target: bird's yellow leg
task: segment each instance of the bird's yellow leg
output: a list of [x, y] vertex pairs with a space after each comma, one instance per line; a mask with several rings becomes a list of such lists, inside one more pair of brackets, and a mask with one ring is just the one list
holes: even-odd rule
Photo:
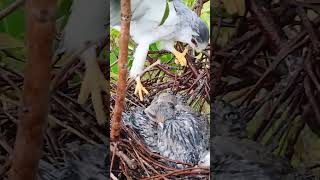
[[186, 47], [185, 50], [181, 53], [175, 49], [174, 49], [172, 53], [174, 54], [176, 59], [175, 58], [175, 63], [178, 64], [180, 64], [182, 66], [187, 66], [187, 61], [185, 57], [188, 51], [188, 50]]
[[136, 84], [137, 82], [135, 89], [135, 94], [139, 96], [141, 102], [142, 100], [143, 102], [143, 91], [145, 94], [149, 94], [149, 93], [146, 89], [142, 84], [139, 76], [137, 79], [136, 77]]
[[83, 81], [81, 86], [80, 91], [78, 98], [78, 102], [83, 105], [89, 97], [91, 95], [92, 102], [96, 115], [97, 120], [99, 124], [103, 124], [106, 120], [106, 116], [104, 110], [103, 101], [101, 93], [103, 91], [108, 92], [109, 90], [108, 83], [109, 85], [109, 83], [105, 78], [99, 67], [98, 63], [97, 63], [96, 59], [90, 59], [86, 60], [86, 70]]

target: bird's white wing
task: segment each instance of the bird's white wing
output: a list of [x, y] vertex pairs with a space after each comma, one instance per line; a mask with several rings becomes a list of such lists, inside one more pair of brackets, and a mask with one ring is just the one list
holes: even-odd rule
[[[166, 6], [166, 0], [131, 0], [131, 9], [132, 15], [131, 20], [134, 21], [157, 21], [160, 23], [164, 15], [165, 10]], [[120, 24], [121, 15], [120, 10], [121, 10], [120, 5], [120, 0], [110, 0], [110, 22], [111, 26], [119, 26]]]
[[72, 52], [80, 49], [84, 46], [86, 42], [90, 41], [94, 41], [98, 40], [104, 36], [108, 29], [105, 26], [108, 16], [106, 9], [109, 9], [108, 3], [104, 0], [74, 0], [71, 8], [72, 12], [69, 17], [68, 22], [64, 30], [64, 37], [63, 46], [67, 51]]
[[[134, 55], [134, 60], [131, 67], [129, 75], [132, 78], [136, 80], [137, 84], [135, 93], [139, 94], [140, 100], [144, 100], [143, 99], [142, 93], [148, 93], [146, 89], [142, 85], [140, 79], [141, 74], [142, 76], [145, 61], [147, 56], [150, 44], [160, 40], [165, 40], [170, 41], [174, 38], [176, 27], [180, 20], [177, 16], [174, 5], [172, 1], [167, 4], [167, 0], [131, 0], [131, 14], [130, 35], [137, 45]], [[120, 26], [120, 0], [110, 0], [110, 14], [111, 26]], [[169, 7], [169, 14], [165, 20], [166, 7]], [[165, 21], [161, 24], [164, 19]]]
[[[63, 44], [64, 50], [70, 54], [76, 53], [80, 50], [83, 50], [88, 42], [94, 42], [98, 41], [102, 38], [104, 38], [108, 28], [105, 27], [108, 21], [109, 5], [108, 1], [104, 0], [73, 0], [73, 3], [71, 9], [72, 10], [67, 23], [64, 30]], [[87, 100], [90, 94], [92, 98], [92, 102], [96, 115], [99, 124], [103, 124], [106, 119], [102, 104], [102, 99], [100, 91], [107, 91], [107, 82], [104, 78], [103, 74], [100, 70], [98, 65], [96, 61], [97, 56], [95, 46], [92, 46], [80, 54], [77, 54], [81, 60], [85, 62], [86, 70], [81, 87], [78, 99], [78, 102], [82, 104]]]

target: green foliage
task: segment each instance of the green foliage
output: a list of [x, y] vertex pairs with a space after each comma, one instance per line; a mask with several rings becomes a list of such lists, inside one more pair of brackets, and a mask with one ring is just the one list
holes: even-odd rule
[[[22, 71], [24, 66], [25, 52], [25, 42], [24, 44], [25, 38], [25, 21], [24, 8], [20, 7], [8, 16], [3, 18], [0, 22], [0, 62], [5, 64], [17, 70], [18, 71]], [[0, 3], [0, 10], [4, 9], [15, 0], [2, 0]]]
[[184, 0], [184, 2], [187, 6], [191, 8], [195, 2], [195, 0]]
[[[19, 71], [23, 70], [26, 54], [25, 48], [26, 24], [25, 7], [21, 6], [10, 14], [2, 19], [0, 22], [0, 51], [5, 51], [6, 53], [0, 52], [0, 61], [15, 69]], [[56, 19], [57, 24], [56, 28], [58, 33], [62, 31], [63, 28], [67, 21], [67, 19], [70, 13], [70, 9], [72, 1], [68, 0], [58, 0], [57, 5], [57, 21]], [[0, 10], [4, 9], [16, 0], [0, 0]], [[10, 56], [7, 56], [9, 52]]]
[[61, 31], [67, 22], [68, 18], [70, 14], [71, 13], [70, 8], [72, 4], [72, 1], [68, 0], [59, 0], [57, 4], [58, 4], [57, 17], [57, 30], [60, 31]]
[[166, 2], [166, 7], [163, 18], [162, 19], [160, 23], [160, 26], [163, 24], [168, 17], [170, 12], [169, 9], [169, 5], [168, 0]]
[[[24, 39], [25, 29], [25, 23], [24, 8], [22, 7], [20, 7], [8, 16], [4, 18], [0, 21], [0, 32], [5, 32], [16, 38], [20, 39]], [[1, 0], [0, 3], [0, 9], [3, 9], [12, 3], [15, 0]]]
[[203, 5], [203, 7], [201, 12], [201, 16], [200, 16], [202, 20], [206, 23], [210, 30], [210, 11], [211, 13], [210, 8], [210, 1], [209, 1], [207, 2]]

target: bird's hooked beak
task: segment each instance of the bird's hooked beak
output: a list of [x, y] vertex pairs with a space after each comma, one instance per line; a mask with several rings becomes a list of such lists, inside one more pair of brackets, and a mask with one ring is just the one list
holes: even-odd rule
[[188, 46], [189, 46], [193, 49], [198, 53], [202, 53], [207, 47], [208, 46], [208, 42], [201, 43], [196, 41], [195, 38], [192, 38], [188, 44]]
[[154, 114], [149, 108], [146, 108], [144, 111], [150, 120], [154, 121], [156, 123], [162, 128], [163, 128], [163, 124], [165, 120], [165, 117], [158, 115]]
[[201, 53], [207, 48], [208, 44], [209, 43], [206, 43], [202, 44], [198, 44], [198, 45], [195, 49], [195, 50], [197, 53]]
[[[197, 59], [201, 58], [202, 54], [206, 48], [208, 44], [197, 46], [197, 47], [191, 43], [192, 44], [189, 44], [190, 47], [195, 50], [198, 54], [198, 56], [196, 56], [196, 60]], [[188, 48], [187, 46], [186, 48]]]
[[208, 46], [208, 42], [202, 42], [204, 43], [197, 42], [195, 46], [193, 42], [192, 45], [193, 47], [192, 48], [198, 53], [202, 53]]

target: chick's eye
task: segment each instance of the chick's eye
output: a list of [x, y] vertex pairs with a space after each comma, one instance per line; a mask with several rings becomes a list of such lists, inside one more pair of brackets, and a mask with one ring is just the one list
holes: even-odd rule
[[171, 102], [168, 103], [170, 108], [173, 109], [175, 108], [174, 104]]
[[192, 37], [191, 41], [196, 47], [197, 45], [197, 43], [195, 39], [193, 38]]

